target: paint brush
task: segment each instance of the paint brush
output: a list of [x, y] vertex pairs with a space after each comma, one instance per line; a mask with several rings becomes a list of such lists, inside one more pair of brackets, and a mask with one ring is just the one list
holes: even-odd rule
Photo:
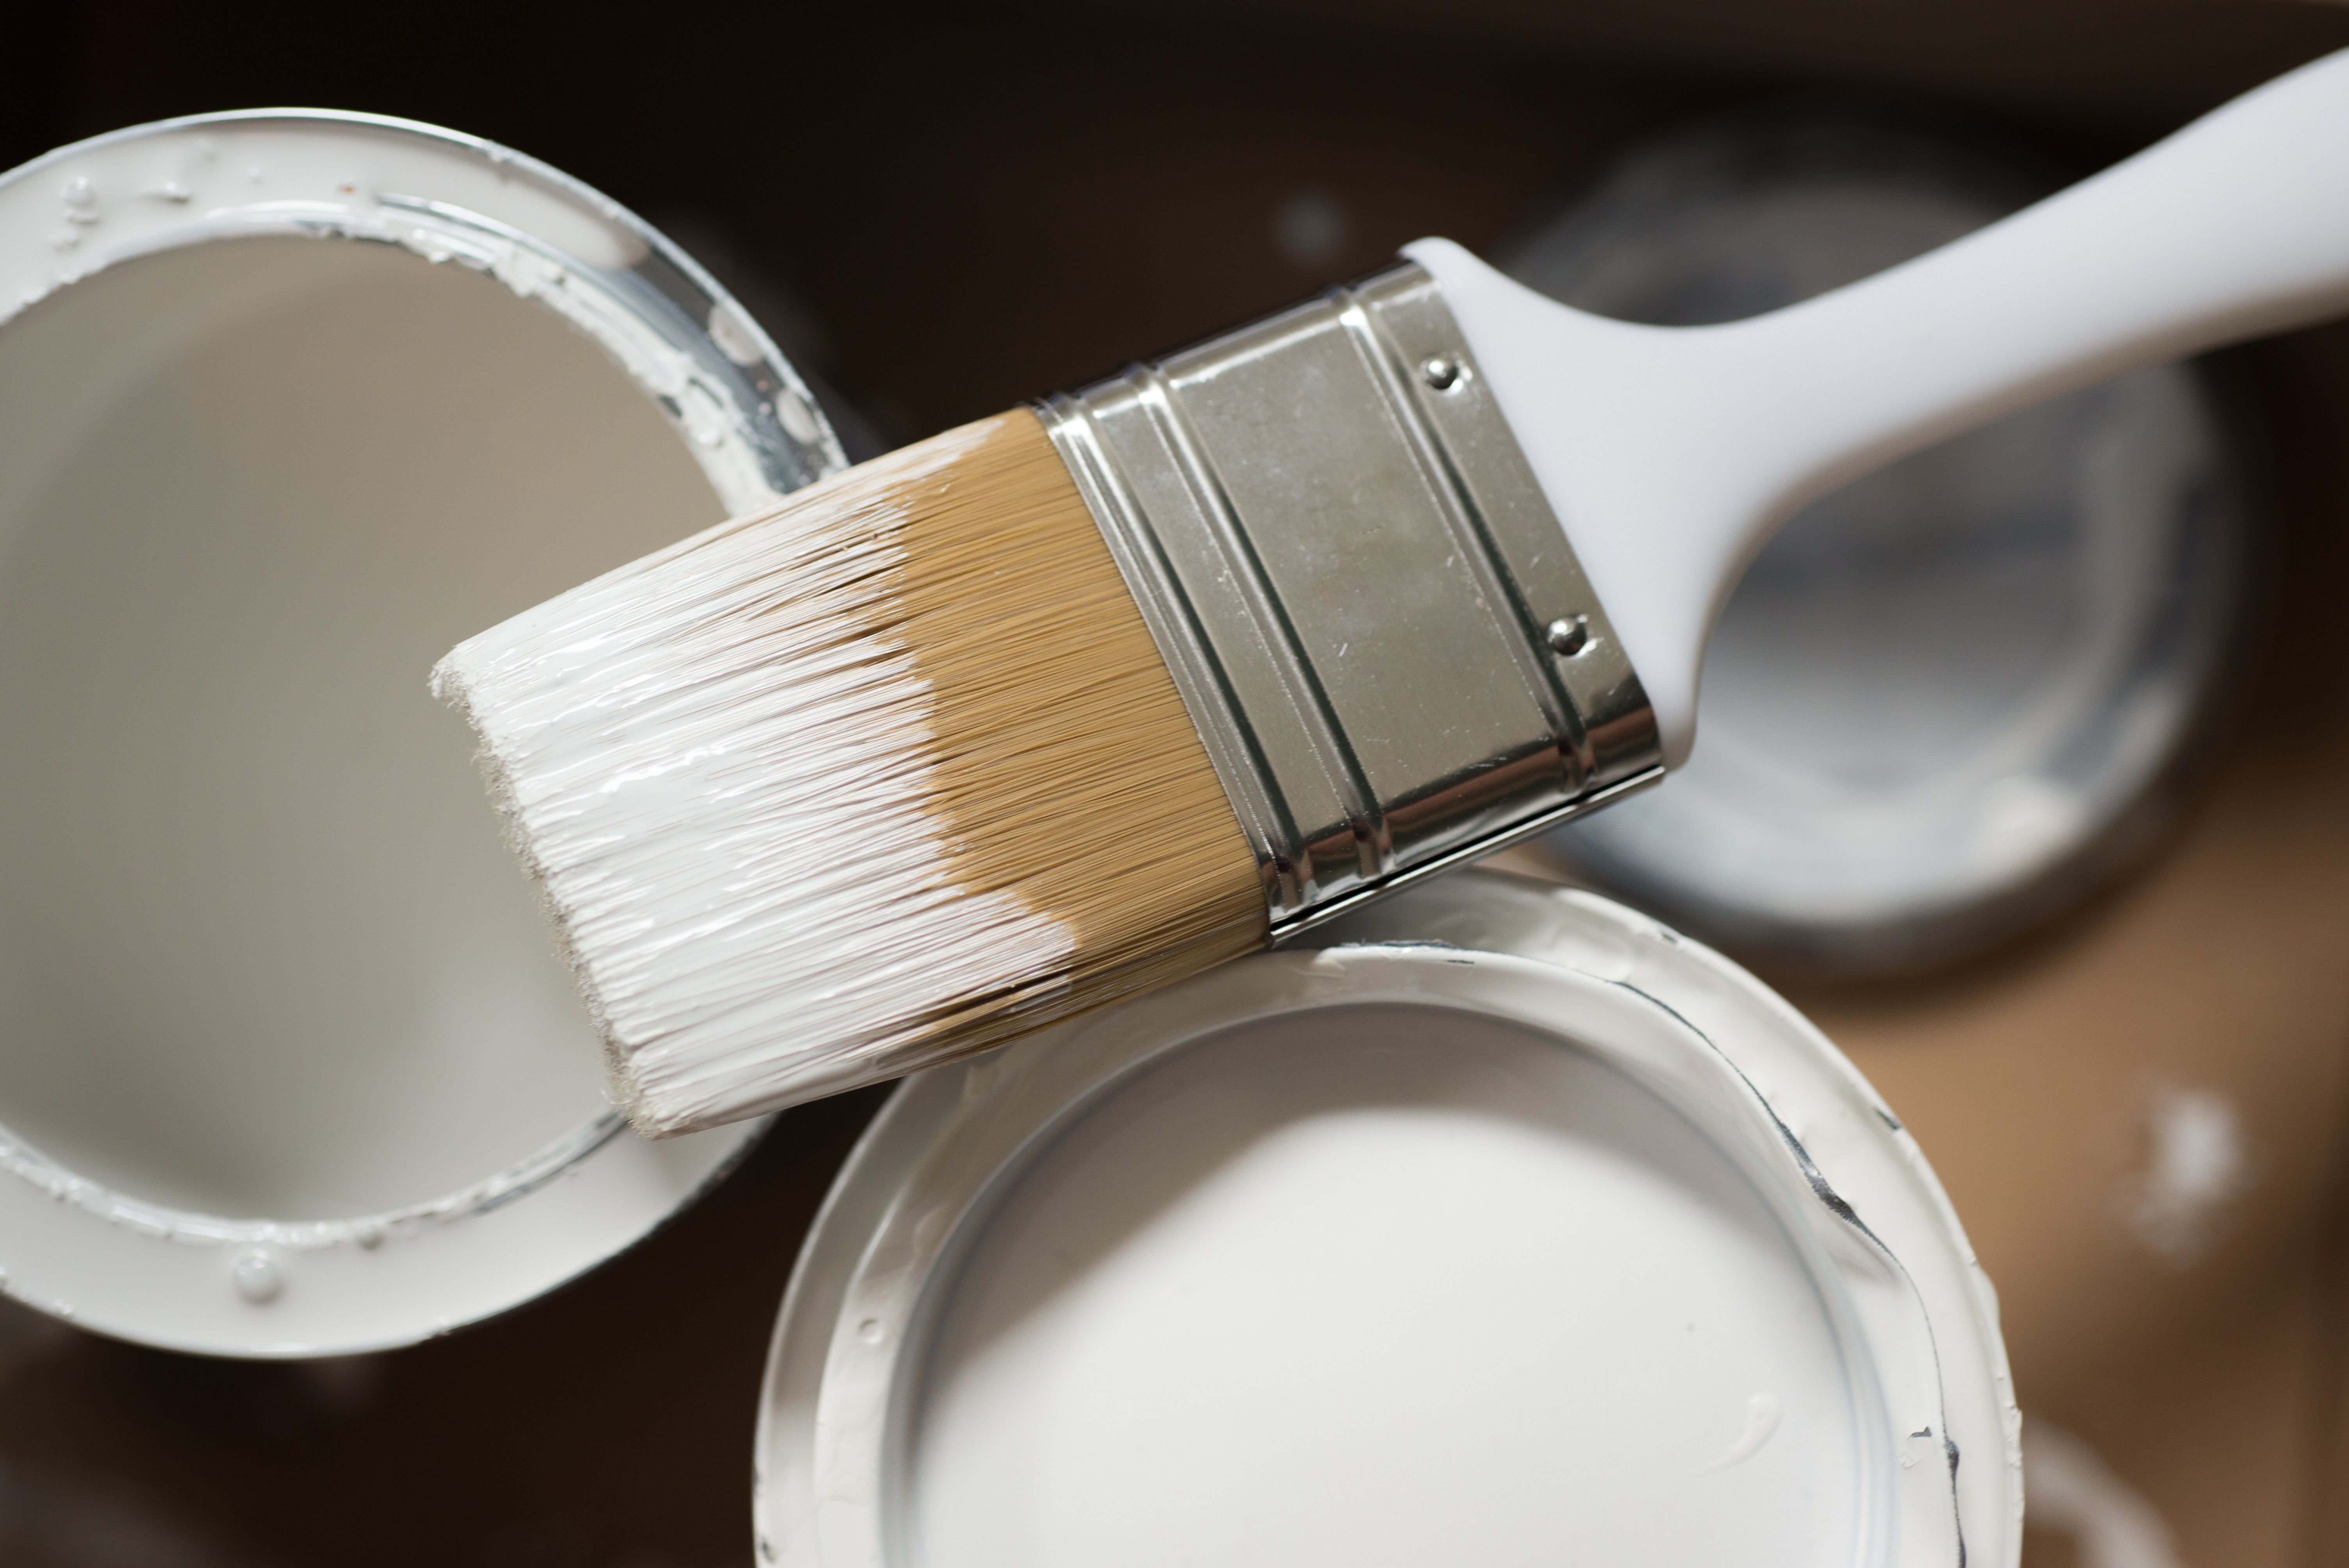
[[2349, 53], [2284, 76], [2070, 191], [1923, 257], [1797, 306], [1718, 327], [1656, 328], [1597, 318], [1545, 300], [1444, 240], [1419, 241], [1389, 270], [1183, 352], [880, 459], [577, 588], [460, 645], [433, 677], [477, 728], [491, 786], [606, 1042], [617, 1099], [653, 1135], [703, 1129], [973, 1052], [1259, 947], [1654, 782], [1688, 755], [1705, 636], [1744, 564], [1782, 519], [1841, 481], [1962, 429], [2116, 373], [2349, 309]]

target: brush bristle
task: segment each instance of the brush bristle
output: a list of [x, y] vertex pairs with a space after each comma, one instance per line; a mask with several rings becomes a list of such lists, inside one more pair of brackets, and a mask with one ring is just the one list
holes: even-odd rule
[[607, 1045], [616, 1098], [640, 1129], [658, 1136], [706, 1128], [963, 1055], [1262, 945], [1268, 926], [1257, 867], [1163, 660], [1066, 468], [1034, 416], [1019, 411], [940, 435], [605, 576], [464, 643], [434, 671], [435, 692], [464, 711], [481, 738], [484, 769]]

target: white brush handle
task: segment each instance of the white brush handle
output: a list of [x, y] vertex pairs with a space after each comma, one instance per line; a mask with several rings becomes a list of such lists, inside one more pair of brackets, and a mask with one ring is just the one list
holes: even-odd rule
[[1420, 240], [1405, 252], [1434, 274], [1654, 706], [1671, 766], [1687, 757], [1704, 644], [1722, 603], [1769, 533], [1803, 503], [1871, 469], [2018, 408], [2127, 370], [2349, 311], [2349, 50], [2276, 78], [2098, 176], [1930, 253], [1811, 301], [1743, 322], [1687, 329], [1611, 322], [1563, 306], [1512, 281], [1447, 240]]

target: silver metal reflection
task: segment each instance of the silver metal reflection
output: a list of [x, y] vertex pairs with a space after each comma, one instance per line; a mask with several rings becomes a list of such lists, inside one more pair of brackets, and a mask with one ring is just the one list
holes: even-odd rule
[[1409, 263], [1038, 407], [1141, 605], [1262, 867], [1275, 940], [1296, 934], [1371, 898], [1560, 822], [1661, 777], [1661, 754], [1650, 704], [1430, 274]]

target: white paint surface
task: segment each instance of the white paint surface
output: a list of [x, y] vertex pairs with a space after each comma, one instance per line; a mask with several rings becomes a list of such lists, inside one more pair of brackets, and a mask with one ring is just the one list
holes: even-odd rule
[[457, 638], [715, 519], [711, 487], [660, 412], [595, 345], [496, 281], [388, 246], [244, 237], [129, 261], [52, 295], [0, 330], [0, 1123], [76, 1171], [148, 1202], [224, 1215], [286, 1219], [352, 1217], [431, 1200], [501, 1171], [602, 1111], [595, 1041], [472, 772], [464, 727], [426, 691], [430, 662]]
[[963, 1568], [1181, 1564], [1671, 1563], [1807, 1564], [1854, 1561], [1862, 1528], [1855, 1407], [1830, 1320], [1799, 1253], [1721, 1148], [1621, 1073], [1551, 1036], [1431, 1007], [1338, 1008], [1231, 1030], [1122, 1084], [1025, 1170], [946, 1287], [910, 1426], [900, 1562]]

